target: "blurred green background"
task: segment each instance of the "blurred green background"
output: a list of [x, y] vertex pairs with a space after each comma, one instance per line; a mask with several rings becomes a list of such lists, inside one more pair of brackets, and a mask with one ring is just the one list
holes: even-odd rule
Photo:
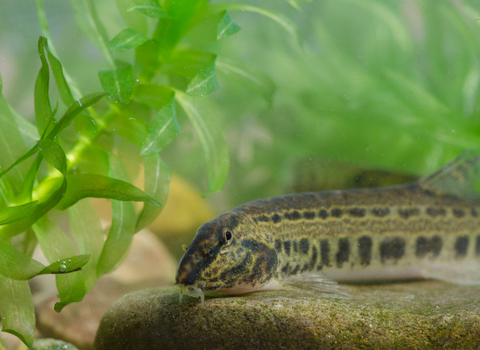
[[[210, 45], [206, 49], [219, 54], [217, 73], [221, 88], [211, 95], [230, 153], [231, 168], [224, 190], [207, 198], [219, 212], [252, 199], [282, 194], [291, 180], [292, 165], [299, 159], [320, 158], [356, 164], [365, 167], [417, 174], [428, 174], [466, 149], [475, 148], [480, 144], [479, 101], [480, 61], [480, 6], [477, 1], [434, 1], [317, 0], [299, 3], [297, 9], [286, 1], [244, 2], [283, 14], [299, 26], [301, 45], [275, 22], [263, 16], [242, 11], [231, 12], [230, 17], [243, 29], [232, 37]], [[34, 1], [3, 0], [0, 5], [0, 71], [4, 82], [3, 93], [7, 101], [23, 115], [33, 120], [33, 85], [40, 65], [36, 44], [40, 34]], [[108, 67], [102, 55], [80, 30], [74, 19], [70, 3], [63, 0], [47, 0], [44, 5], [60, 60], [84, 92], [102, 91], [97, 72]], [[202, 192], [206, 189], [205, 163], [197, 136], [186, 118], [179, 114], [181, 133], [161, 155], [173, 171], [182, 175]], [[114, 37], [124, 26], [112, 0], [94, 2], [110, 37]], [[221, 72], [227, 64], [245, 68], [253, 75], [249, 79], [241, 79]]]

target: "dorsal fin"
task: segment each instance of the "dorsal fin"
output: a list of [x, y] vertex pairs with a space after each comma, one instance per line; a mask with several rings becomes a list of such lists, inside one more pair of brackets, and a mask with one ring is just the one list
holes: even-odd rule
[[480, 177], [480, 153], [478, 149], [474, 149], [465, 152], [436, 172], [419, 180], [419, 184], [424, 188], [442, 192], [454, 194], [459, 197], [473, 199], [480, 199], [477, 187]]

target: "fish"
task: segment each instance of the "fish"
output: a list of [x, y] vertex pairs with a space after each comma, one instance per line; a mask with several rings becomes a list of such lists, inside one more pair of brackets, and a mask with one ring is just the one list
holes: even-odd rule
[[202, 305], [205, 301], [205, 293], [214, 291], [226, 294], [238, 294], [268, 290], [299, 288], [340, 297], [345, 294], [338, 287], [337, 282], [399, 280], [420, 278], [435, 279], [463, 285], [480, 285], [480, 198], [476, 190], [480, 169], [480, 153], [475, 150], [465, 152], [436, 172], [413, 183], [387, 187], [300, 193], [254, 200], [236, 207], [201, 226], [190, 244], [184, 247], [185, 252], [179, 263], [175, 281], [180, 291], [180, 302], [184, 294], [201, 299]]

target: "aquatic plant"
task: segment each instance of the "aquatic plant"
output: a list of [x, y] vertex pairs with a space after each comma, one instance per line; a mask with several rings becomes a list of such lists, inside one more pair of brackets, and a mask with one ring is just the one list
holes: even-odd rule
[[[205, 158], [208, 182], [207, 194], [221, 189], [227, 175], [229, 163], [227, 147], [221, 130], [208, 106], [207, 95], [219, 88], [215, 70], [217, 55], [203, 49], [207, 44], [233, 35], [241, 29], [229, 17], [227, 10], [245, 10], [265, 14], [295, 35], [295, 27], [283, 16], [254, 7], [235, 4], [209, 5], [207, 0], [192, 0], [184, 2], [147, 0], [117, 1], [117, 7], [126, 27], [112, 38], [108, 35], [96, 3], [91, 0], [71, 2], [76, 21], [84, 33], [104, 56], [107, 68], [97, 73], [104, 91], [84, 94], [62, 64], [54, 46], [42, 0], [37, 0], [37, 12], [42, 35], [38, 41], [38, 54], [41, 64], [34, 86], [35, 124], [30, 122], [0, 97], [0, 168], [0, 311], [3, 331], [13, 333], [29, 346], [33, 344], [35, 317], [28, 279], [41, 274], [54, 273], [60, 301], [54, 305], [57, 312], [70, 303], [81, 301], [101, 276], [113, 270], [125, 255], [134, 234], [151, 223], [158, 215], [167, 198], [170, 170], [160, 157], [160, 152], [172, 142], [179, 132], [177, 109], [183, 110], [199, 137]], [[108, 198], [112, 203], [112, 222], [106, 240], [97, 214], [87, 197]], [[45, 266], [31, 257], [38, 243], [51, 265]], [[143, 191], [131, 184], [142, 167], [146, 186]], [[50, 82], [55, 80], [59, 101], [52, 104]], [[58, 223], [67, 215], [71, 240]], [[246, 73], [236, 67], [223, 65], [223, 69], [239, 74]], [[137, 213], [132, 201], [144, 202], [141, 212]], [[129, 56], [121, 55], [126, 51], [135, 52]], [[127, 162], [137, 167], [126, 166]]]

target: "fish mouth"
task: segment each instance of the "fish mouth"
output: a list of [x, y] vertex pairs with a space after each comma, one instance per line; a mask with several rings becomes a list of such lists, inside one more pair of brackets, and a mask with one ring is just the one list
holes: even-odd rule
[[194, 285], [184, 285], [180, 283], [175, 284], [179, 287], [179, 301], [181, 304], [183, 297], [184, 294], [197, 298], [200, 298], [202, 306], [205, 304], [205, 299], [204, 290], [206, 283], [204, 282], [199, 282]]

